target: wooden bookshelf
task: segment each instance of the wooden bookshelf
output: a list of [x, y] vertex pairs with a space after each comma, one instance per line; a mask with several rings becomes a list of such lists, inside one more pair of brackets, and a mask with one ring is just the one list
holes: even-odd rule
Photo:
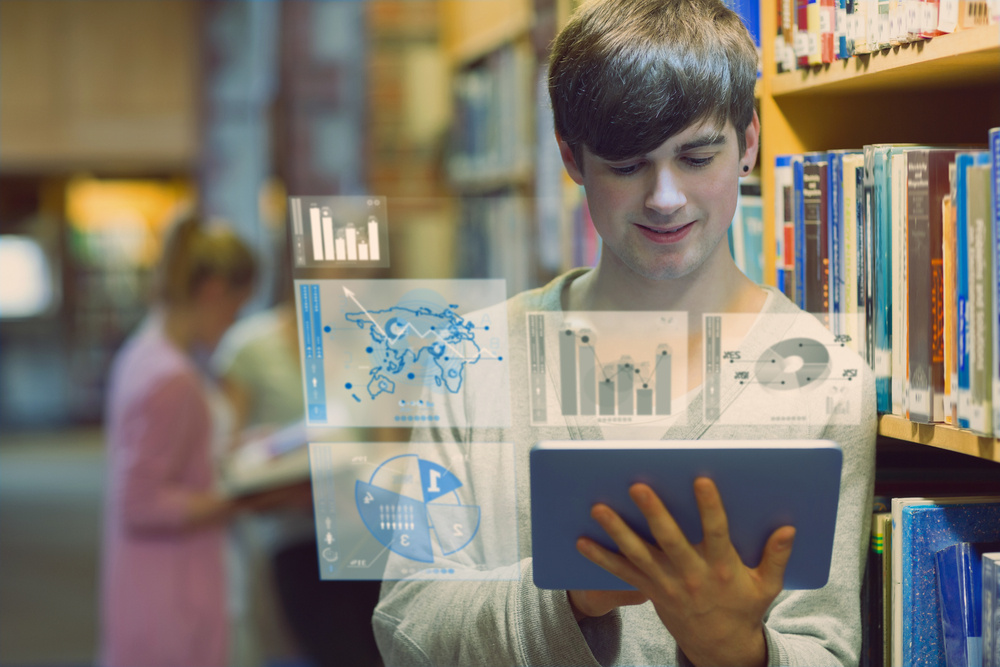
[[499, 48], [506, 43], [526, 34], [534, 23], [534, 9], [532, 0], [444, 0], [440, 6], [442, 22], [441, 33], [443, 46], [450, 60], [456, 67], [465, 65]]
[[[967, 30], [795, 72], [776, 74], [774, 39], [777, 13], [776, 0], [763, 0], [761, 18], [763, 75], [758, 85], [762, 128], [760, 164], [764, 202], [764, 236], [765, 248], [774, 248], [774, 160], [777, 155], [818, 150], [860, 148], [867, 143], [895, 142], [984, 145], [989, 127], [1000, 125], [1000, 26], [995, 25]], [[917, 424], [892, 414], [879, 417], [878, 435], [969, 455], [990, 463], [1000, 463], [1000, 441], [942, 424]], [[765, 276], [774, 276], [774, 253], [765, 253]]]
[[[780, 154], [859, 147], [869, 143], [898, 142], [941, 144], [984, 145], [988, 128], [1000, 124], [1000, 26], [992, 25], [942, 36], [795, 72], [777, 74], [773, 38], [776, 31], [776, 0], [762, 0], [763, 74], [758, 87], [760, 91], [762, 196], [765, 202], [773, 202], [774, 158]], [[764, 206], [764, 247], [774, 248], [774, 206]], [[765, 276], [774, 274], [774, 256], [769, 252], [765, 256]]]
[[916, 88], [925, 90], [961, 88], [970, 85], [977, 86], [993, 77], [995, 83], [1000, 69], [1000, 25], [991, 25], [945, 35], [835, 62], [828, 65], [772, 76], [771, 95], [777, 98], [807, 95], [838, 95], [854, 93], [904, 91]]
[[918, 424], [901, 417], [887, 414], [879, 417], [878, 430], [879, 435], [899, 440], [925, 445], [972, 456], [994, 462], [1000, 463], [1000, 440], [993, 438], [980, 436], [967, 430], [957, 428], [944, 424]]

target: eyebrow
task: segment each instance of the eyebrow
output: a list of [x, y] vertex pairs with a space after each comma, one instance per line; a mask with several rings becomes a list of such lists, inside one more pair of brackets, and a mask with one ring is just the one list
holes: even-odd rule
[[675, 154], [678, 154], [705, 147], [724, 145], [726, 142], [726, 135], [720, 132], [715, 134], [705, 135], [694, 139], [675, 148]]

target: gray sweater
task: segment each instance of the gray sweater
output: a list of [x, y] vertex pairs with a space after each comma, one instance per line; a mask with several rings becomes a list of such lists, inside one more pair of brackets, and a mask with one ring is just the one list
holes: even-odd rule
[[[559, 311], [562, 288], [580, 273], [576, 271], [557, 278], [547, 286], [515, 296], [506, 303], [510, 339], [512, 426], [508, 428], [439, 428], [417, 431], [413, 439], [436, 443], [443, 459], [466, 461], [459, 474], [482, 511], [479, 540], [452, 557], [459, 574], [468, 567], [468, 581], [386, 580], [373, 619], [374, 632], [387, 667], [402, 665], [453, 667], [472, 665], [678, 665], [689, 664], [649, 603], [621, 608], [602, 617], [575, 622], [565, 591], [540, 590], [532, 583], [528, 452], [535, 441], [551, 439], [602, 439], [601, 428], [575, 425], [531, 427], [525, 368], [527, 364], [525, 317], [529, 311]], [[845, 457], [830, 580], [821, 590], [783, 591], [771, 606], [764, 623], [770, 665], [856, 665], [860, 657], [860, 586], [869, 535], [874, 468], [875, 418], [874, 384], [870, 373], [862, 372], [862, 410], [858, 423], [739, 426], [703, 421], [701, 392], [690, 402], [686, 423], [668, 428], [664, 439], [766, 439], [828, 438], [840, 443]], [[750, 358], [789, 332], [772, 330], [768, 318], [761, 317], [743, 342], [744, 358]], [[776, 289], [764, 288], [768, 293], [762, 315], [802, 312]], [[468, 396], [456, 398], [447, 408], [463, 415], [451, 423], [476, 423], [474, 402]], [[720, 400], [724, 410], [739, 410], [739, 387], [723, 381]], [[489, 393], [490, 379], [469, 376], [467, 391]], [[518, 559], [511, 558], [512, 549], [490, 549], [489, 544], [517, 540]], [[817, 323], [806, 335], [819, 338], [826, 331]], [[489, 443], [513, 443], [513, 463], [510, 448]], [[853, 360], [855, 367], [865, 368], [860, 359]]]

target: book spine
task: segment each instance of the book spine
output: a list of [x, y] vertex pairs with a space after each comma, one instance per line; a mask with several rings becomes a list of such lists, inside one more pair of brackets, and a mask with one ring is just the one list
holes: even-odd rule
[[906, 251], [908, 267], [907, 278], [907, 301], [912, 307], [908, 310], [907, 339], [909, 371], [909, 420], [921, 423], [929, 423], [932, 417], [931, 400], [931, 315], [926, 308], [917, 307], [917, 303], [924, 303], [931, 292], [931, 244], [929, 198], [929, 155], [927, 150], [913, 150], [906, 153], [907, 241]]
[[826, 244], [825, 211], [826, 198], [825, 193], [826, 163], [806, 163], [803, 170], [803, 208], [804, 250], [803, 255], [808, 264], [803, 289], [805, 297], [805, 310], [827, 320], [828, 316], [827, 302], [829, 289], [827, 273], [828, 269], [828, 260]]
[[855, 297], [857, 303], [859, 352], [870, 366], [872, 362], [869, 346], [870, 339], [869, 330], [870, 322], [869, 317], [867, 292], [868, 286], [868, 272], [870, 248], [870, 236], [867, 227], [867, 216], [864, 159], [863, 154], [859, 166], [855, 169], [857, 232], [858, 243], [857, 260], [858, 264], [857, 273], [857, 290]]
[[969, 269], [968, 264], [969, 250], [967, 206], [968, 202], [966, 185], [968, 169], [972, 162], [972, 156], [963, 153], [956, 158], [956, 304], [957, 329], [956, 342], [957, 376], [957, 425], [962, 428], [968, 428], [971, 409], [969, 390], [969, 324], [970, 320], [968, 308]]
[[822, 63], [831, 63], [836, 59], [835, 32], [836, 26], [837, 0], [820, 0], [819, 6], [820, 24], [820, 58]]
[[989, 130], [989, 145], [991, 173], [991, 221], [993, 241], [993, 266], [992, 285], [993, 325], [992, 346], [993, 350], [992, 369], [993, 423], [994, 437], [1000, 437], [1000, 126]]
[[969, 265], [969, 297], [971, 318], [969, 359], [970, 365], [970, 391], [971, 411], [969, 428], [979, 434], [992, 436], [992, 333], [992, 300], [989, 289], [992, 277], [992, 263], [993, 249], [991, 228], [987, 221], [990, 215], [990, 166], [978, 165], [968, 169], [968, 209], [970, 242]]
[[794, 250], [793, 265], [795, 269], [794, 287], [795, 303], [802, 309], [806, 308], [804, 287], [806, 283], [808, 257], [805, 251], [805, 211], [803, 193], [803, 182], [804, 158], [798, 157], [793, 160], [794, 232]]
[[879, 147], [874, 156], [873, 183], [873, 256], [881, 259], [872, 268], [873, 279], [872, 296], [874, 302], [873, 313], [875, 373], [876, 379], [877, 409], [881, 412], [891, 412], [890, 382], [892, 373], [891, 362], [891, 286], [888, 261], [882, 261], [890, 252], [890, 239], [889, 184], [886, 165], [889, 149], [885, 147]]
[[987, 553], [982, 556], [982, 610], [981, 617], [982, 639], [982, 667], [1000, 667], [1000, 553]]
[[786, 227], [791, 228], [793, 224], [792, 213], [792, 168], [790, 155], [781, 155], [776, 157], [774, 173], [774, 202], [775, 206], [774, 215], [775, 261], [775, 285], [788, 296], [790, 284], [787, 274], [792, 268], [790, 264], [786, 262], [786, 253], [789, 249], [786, 245]]
[[950, 162], [949, 167], [949, 195], [942, 201], [943, 235], [944, 312], [943, 341], [944, 345], [945, 415], [945, 422], [957, 426], [957, 344], [956, 271], [955, 263], [956, 253], [956, 209], [955, 205], [956, 191], [956, 175], [955, 162]]
[[928, 185], [929, 189], [930, 293], [930, 356], [931, 422], [945, 422], [945, 361], [944, 330], [947, 325], [944, 315], [944, 228], [945, 222], [942, 205], [950, 190], [949, 167], [954, 158], [954, 151], [934, 150], [929, 155]]
[[831, 153], [828, 170], [828, 200], [827, 204], [829, 275], [829, 299], [828, 316], [833, 327], [833, 334], [840, 335], [846, 333], [841, 317], [844, 311], [843, 301], [844, 279], [844, 235], [843, 228], [844, 220], [843, 171], [844, 165], [842, 153]]
[[891, 289], [891, 304], [890, 309], [892, 338], [891, 357], [891, 409], [893, 414], [908, 417], [907, 400], [909, 361], [907, 354], [907, 311], [908, 307], [907, 280], [907, 244], [908, 236], [906, 207], [907, 179], [907, 153], [894, 151], [890, 155], [890, 174], [887, 189], [889, 193], [890, 235], [889, 258]]

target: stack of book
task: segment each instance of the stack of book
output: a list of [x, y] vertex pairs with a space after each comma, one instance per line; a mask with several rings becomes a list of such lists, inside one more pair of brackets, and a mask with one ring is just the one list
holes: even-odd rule
[[775, 169], [776, 285], [805, 310], [826, 321], [835, 334], [847, 335], [875, 372], [878, 410], [922, 423], [945, 422], [988, 436], [1000, 435], [1000, 397], [1000, 234], [1000, 127], [989, 132], [989, 151], [890, 144], [868, 145], [861, 149], [778, 156]]
[[938, 665], [945, 667], [1000, 667], [1000, 656], [996, 633], [1000, 626], [998, 565], [1000, 561], [1000, 497], [876, 498], [876, 510], [872, 518], [872, 544], [862, 592], [863, 635], [862, 666], [871, 667]]
[[1000, 20], [1000, 4], [993, 0], [778, 0], [777, 33], [775, 39], [775, 59], [778, 73], [816, 66], [958, 31], [996, 23]]

